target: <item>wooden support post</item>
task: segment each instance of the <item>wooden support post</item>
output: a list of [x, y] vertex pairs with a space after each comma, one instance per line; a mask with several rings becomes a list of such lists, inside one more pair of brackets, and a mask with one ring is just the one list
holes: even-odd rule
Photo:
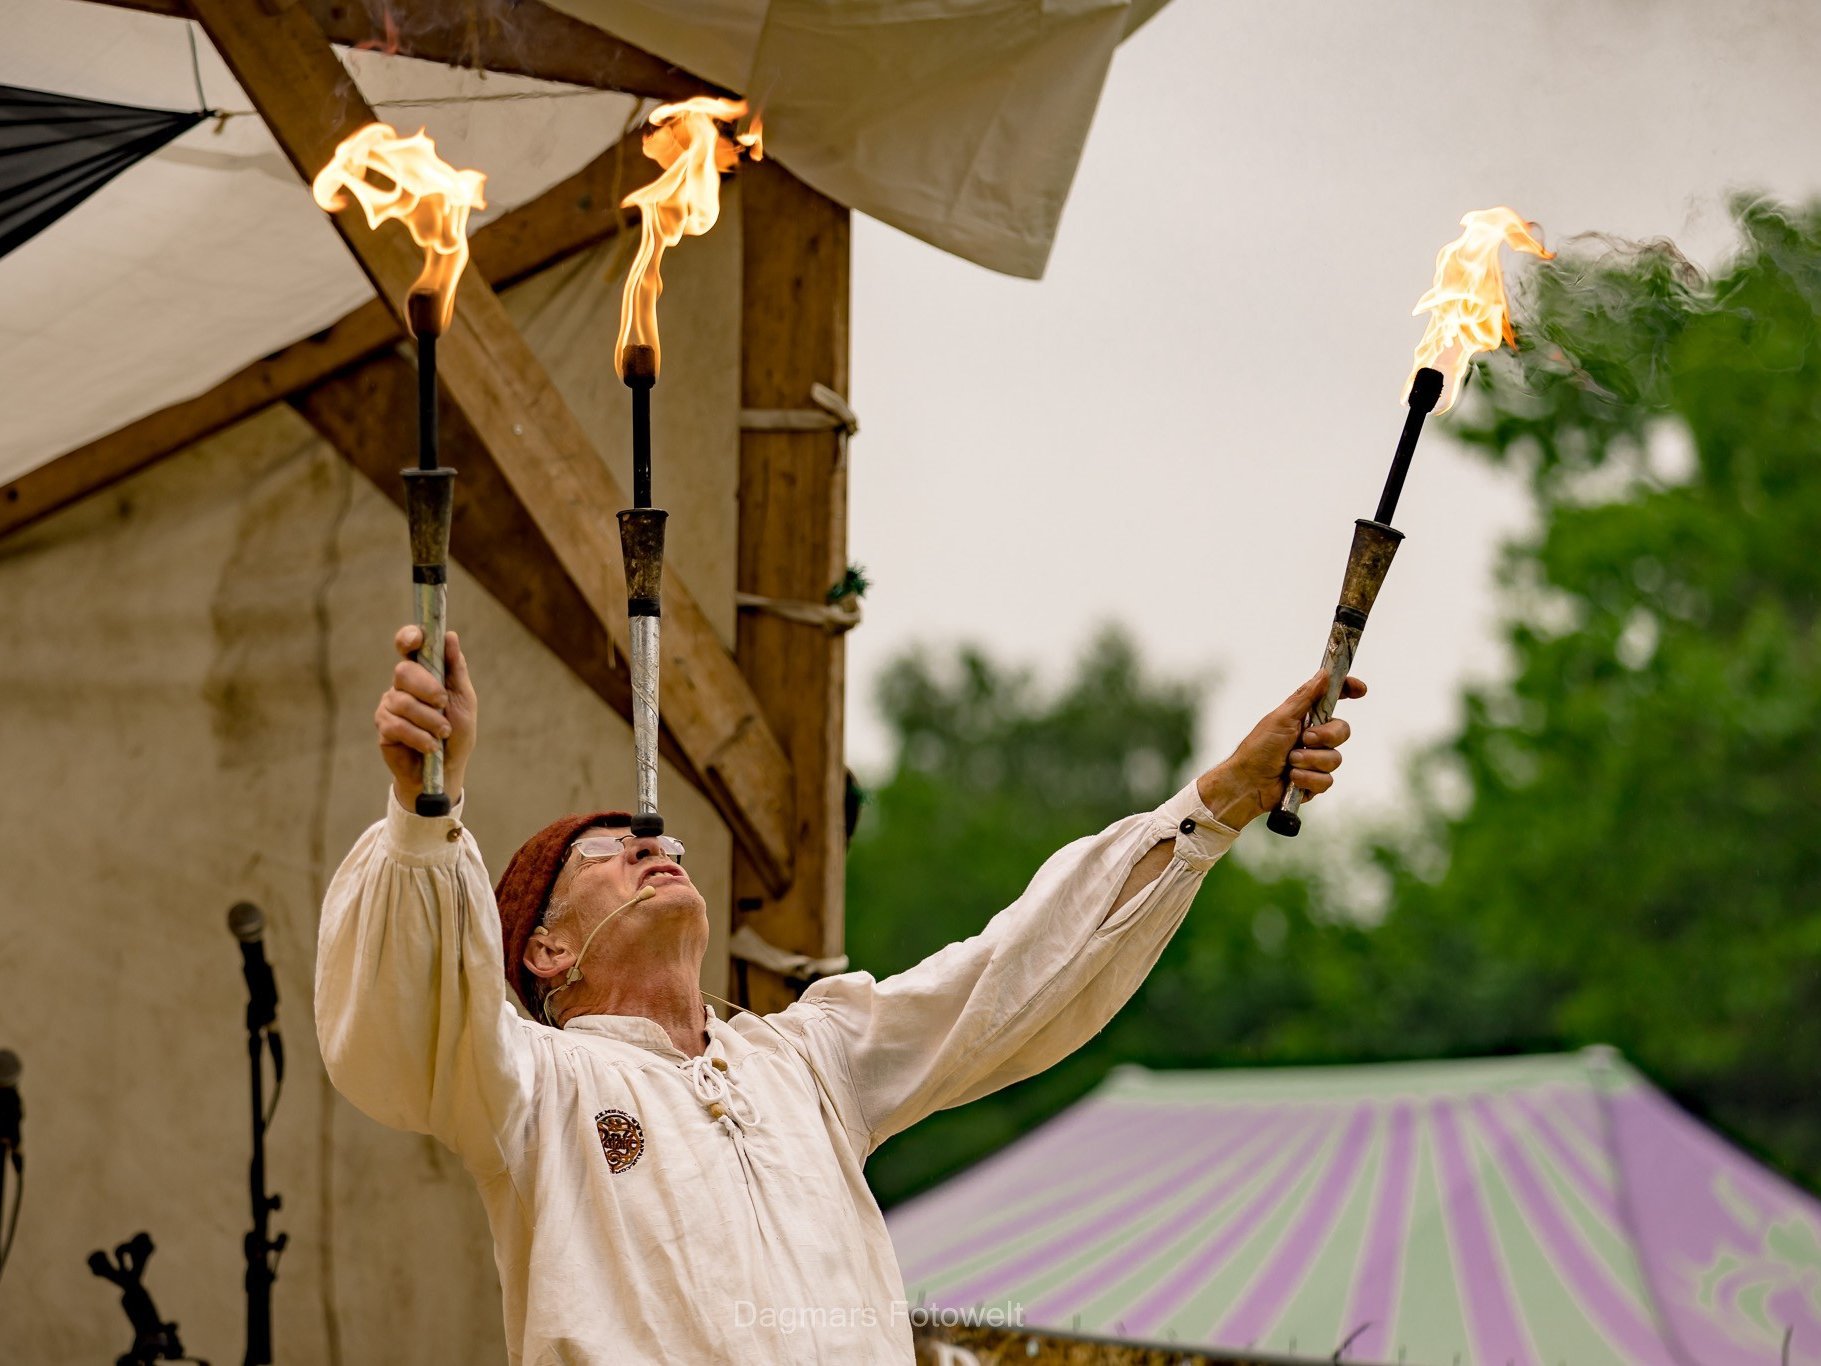
[[[781, 894], [770, 893], [745, 858], [736, 852], [734, 875], [736, 918], [781, 948], [823, 957], [842, 952], [845, 862], [844, 645], [841, 635], [749, 608], [740, 615], [735, 656], [790, 759], [795, 778], [795, 881]], [[741, 169], [740, 204], [743, 222], [742, 402], [745, 409], [806, 409], [812, 384], [821, 383], [844, 395], [848, 383], [849, 211], [806, 186], [773, 161], [764, 161]], [[819, 604], [846, 570], [846, 472], [842, 434], [825, 430], [743, 430], [741, 441], [737, 585], [741, 592]], [[748, 1006], [760, 1012], [780, 1009], [794, 998], [787, 982], [747, 964]]]
[[[485, 281], [470, 275], [460, 285], [453, 323], [439, 342], [439, 379], [549, 543], [560, 564], [622, 653], [627, 649], [624, 572], [613, 517], [629, 500]], [[730, 824], [760, 884], [773, 891], [789, 884], [794, 853], [794, 785], [790, 765], [750, 689], [693, 597], [674, 579], [667, 585], [663, 667], [665, 723]], [[309, 11], [297, 4], [271, 15], [241, 0], [191, 0], [193, 10], [294, 166], [307, 180], [327, 161], [342, 138], [374, 118]], [[421, 251], [395, 226], [370, 231], [358, 214], [344, 212], [331, 219], [382, 298], [399, 312], [421, 265]]]

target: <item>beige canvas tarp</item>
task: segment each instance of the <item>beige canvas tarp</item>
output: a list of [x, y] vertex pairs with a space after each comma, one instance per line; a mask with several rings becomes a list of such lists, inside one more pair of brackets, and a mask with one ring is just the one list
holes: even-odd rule
[[1167, 0], [552, 0], [552, 4], [746, 96], [763, 114], [767, 146], [795, 175], [827, 195], [948, 251], [997, 271], [1031, 279], [1042, 275], [1115, 48]]

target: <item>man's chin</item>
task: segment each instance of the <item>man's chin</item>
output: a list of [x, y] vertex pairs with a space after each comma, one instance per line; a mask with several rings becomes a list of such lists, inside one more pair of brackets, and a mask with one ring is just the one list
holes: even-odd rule
[[641, 889], [652, 888], [652, 894], [643, 898], [645, 908], [653, 910], [706, 910], [705, 900], [693, 885], [685, 880], [666, 877], [659, 877], [644, 883]]

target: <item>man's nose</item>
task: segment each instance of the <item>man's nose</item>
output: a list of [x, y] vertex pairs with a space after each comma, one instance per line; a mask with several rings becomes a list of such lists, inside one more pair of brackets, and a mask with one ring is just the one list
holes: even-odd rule
[[654, 857], [668, 860], [669, 856], [660, 848], [656, 837], [643, 837], [630, 841], [626, 846], [627, 858], [634, 863], [640, 863]]

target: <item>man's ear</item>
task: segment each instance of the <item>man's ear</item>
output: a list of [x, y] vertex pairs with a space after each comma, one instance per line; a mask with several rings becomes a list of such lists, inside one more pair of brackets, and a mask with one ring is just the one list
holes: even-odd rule
[[527, 943], [522, 962], [527, 970], [541, 980], [551, 980], [564, 974], [576, 961], [573, 950], [540, 927]]

